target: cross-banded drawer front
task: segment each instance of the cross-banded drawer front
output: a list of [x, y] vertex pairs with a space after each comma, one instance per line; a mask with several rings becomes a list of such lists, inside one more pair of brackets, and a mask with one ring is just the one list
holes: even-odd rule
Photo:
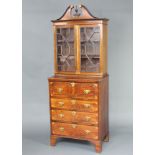
[[86, 138], [93, 139], [97, 140], [98, 138], [98, 127], [90, 126], [81, 125], [73, 124], [62, 123], [52, 122], [52, 133], [58, 135], [70, 136], [77, 137]]
[[98, 102], [96, 101], [86, 101], [71, 99], [63, 99], [51, 98], [51, 104], [52, 108], [56, 108], [66, 110], [66, 109], [71, 110], [81, 111], [86, 112], [97, 112], [98, 110]]
[[57, 121], [65, 122], [74, 123], [89, 125], [97, 125], [98, 123], [98, 114], [96, 113], [92, 113], [82, 112], [74, 111], [58, 110], [52, 110], [51, 113], [52, 120]]

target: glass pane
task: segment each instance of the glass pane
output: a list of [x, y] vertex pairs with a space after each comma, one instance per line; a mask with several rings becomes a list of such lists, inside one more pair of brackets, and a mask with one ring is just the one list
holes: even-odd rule
[[74, 29], [72, 28], [57, 28], [56, 34], [57, 38], [57, 59], [58, 71], [66, 71], [71, 72], [75, 71], [75, 63], [74, 46]]
[[98, 27], [82, 27], [80, 30], [81, 53], [81, 72], [99, 72], [100, 55], [100, 28]]

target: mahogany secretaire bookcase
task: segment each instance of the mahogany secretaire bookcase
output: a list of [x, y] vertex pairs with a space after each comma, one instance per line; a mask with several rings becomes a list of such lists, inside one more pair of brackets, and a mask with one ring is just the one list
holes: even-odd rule
[[89, 141], [94, 144], [97, 152], [102, 152], [102, 141], [109, 141], [108, 109], [108, 84], [107, 61], [107, 31], [108, 19], [95, 17], [90, 13], [86, 7], [82, 5], [76, 6], [70, 5], [59, 19], [52, 21], [52, 26], [54, 33], [54, 69], [55, 67], [54, 75], [48, 79], [49, 83], [49, 90], [50, 112], [50, 120], [51, 134], [50, 139], [51, 145], [55, 145], [57, 138], [62, 137], [84, 140]]

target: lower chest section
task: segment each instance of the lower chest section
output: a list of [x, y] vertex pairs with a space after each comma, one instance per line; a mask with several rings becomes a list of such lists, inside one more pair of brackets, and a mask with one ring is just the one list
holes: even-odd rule
[[78, 82], [64, 82], [59, 81], [55, 82], [51, 81], [50, 83], [49, 81], [50, 104], [50, 112], [51, 130], [51, 134], [56, 135], [71, 137], [88, 139], [92, 139], [97, 140], [99, 137], [99, 84], [96, 82], [93, 83], [87, 82], [82, 83]]

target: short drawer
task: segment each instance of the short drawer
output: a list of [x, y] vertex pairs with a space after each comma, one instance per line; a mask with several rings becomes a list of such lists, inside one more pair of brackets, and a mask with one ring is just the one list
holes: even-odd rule
[[68, 82], [51, 82], [49, 83], [50, 91], [50, 95], [53, 96], [55, 96], [68, 97], [72, 96], [72, 91], [73, 93], [72, 88], [72, 87], [70, 83]]
[[52, 134], [66, 136], [81, 138], [86, 138], [93, 139], [97, 140], [98, 138], [98, 127], [90, 126], [81, 125], [73, 124], [62, 123], [52, 122]]
[[59, 110], [51, 110], [51, 119], [55, 121], [67, 122], [71, 123], [75, 123], [89, 125], [97, 125], [98, 123], [98, 114], [96, 113], [79, 112], [75, 111]]
[[98, 84], [96, 83], [77, 83], [75, 89], [75, 96], [76, 98], [91, 99], [98, 99]]
[[98, 101], [85, 101], [81, 100], [67, 99], [63, 99], [51, 98], [51, 106], [52, 108], [56, 108], [66, 110], [64, 109], [71, 110], [76, 110], [86, 112], [97, 112], [98, 110]]

